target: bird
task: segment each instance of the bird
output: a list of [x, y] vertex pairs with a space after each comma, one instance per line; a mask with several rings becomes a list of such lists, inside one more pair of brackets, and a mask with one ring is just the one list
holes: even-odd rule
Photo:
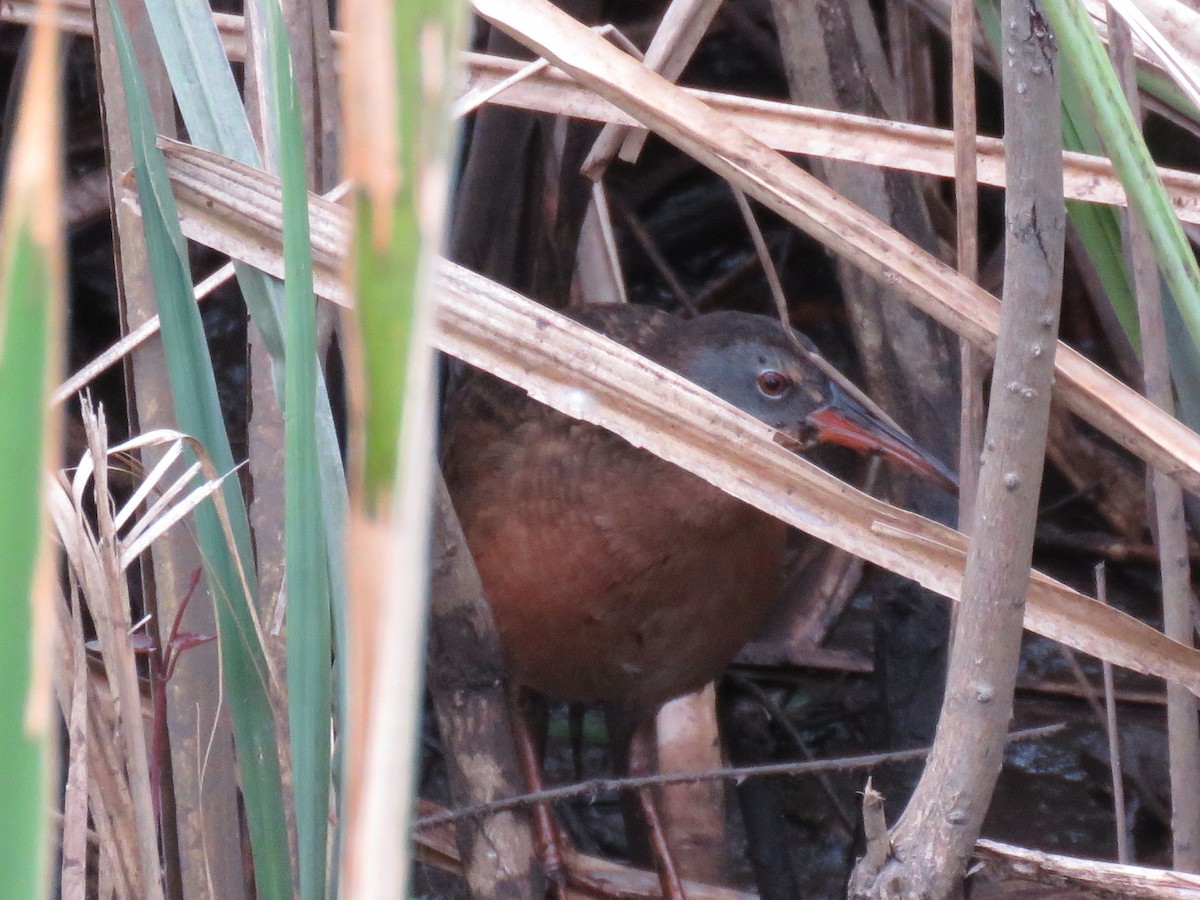
[[[492, 610], [509, 671], [517, 684], [552, 699], [576, 703], [618, 703], [646, 727], [663, 703], [699, 688], [721, 674], [739, 650], [761, 630], [781, 592], [787, 529], [784, 523], [599, 426], [573, 419], [530, 398], [523, 390], [477, 370], [468, 370], [448, 396], [442, 434], [442, 472]], [[688, 379], [777, 430], [788, 444], [806, 453], [828, 443], [877, 454], [952, 491], [954, 474], [899, 430], [872, 413], [814, 361], [811, 342], [767, 316], [731, 311], [711, 312], [688, 319], [638, 304], [575, 307], [567, 315]]]

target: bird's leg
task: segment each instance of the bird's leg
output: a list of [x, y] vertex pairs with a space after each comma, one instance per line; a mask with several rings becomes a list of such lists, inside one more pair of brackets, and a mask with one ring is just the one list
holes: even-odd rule
[[[566, 868], [564, 864], [560, 838], [550, 804], [544, 801], [536, 801], [531, 809], [535, 836], [544, 874], [554, 887], [554, 893], [558, 900], [566, 900]], [[540, 757], [523, 703], [515, 690], [508, 693], [511, 720], [519, 762], [528, 792], [537, 793], [544, 789], [541, 771]]]
[[[646, 821], [652, 851], [663, 895], [666, 900], [688, 900], [667, 841], [664, 828], [651, 787], [637, 788], [638, 800]], [[628, 760], [628, 769], [630, 777], [641, 777], [654, 774], [655, 746], [654, 717], [642, 717], [635, 726], [630, 740]]]

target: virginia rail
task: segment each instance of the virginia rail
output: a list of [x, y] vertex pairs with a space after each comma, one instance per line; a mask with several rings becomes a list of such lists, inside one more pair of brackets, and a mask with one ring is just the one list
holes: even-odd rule
[[[781, 589], [786, 532], [785, 524], [599, 427], [570, 418], [530, 399], [522, 390], [473, 370], [465, 376], [447, 404], [443, 472], [493, 611], [514, 680], [554, 699], [576, 702], [618, 702], [648, 724], [661, 703], [698, 688], [718, 675], [762, 626]], [[712, 313], [686, 320], [644, 306], [613, 305], [575, 310], [572, 317], [686, 377], [776, 429], [802, 450], [825, 442], [878, 453], [942, 485], [953, 485], [953, 475], [904, 435], [871, 415], [801, 352], [774, 318], [733, 312]]]

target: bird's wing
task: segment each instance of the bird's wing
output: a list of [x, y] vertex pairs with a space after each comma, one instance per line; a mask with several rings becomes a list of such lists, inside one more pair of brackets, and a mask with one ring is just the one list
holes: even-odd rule
[[624, 303], [620, 304], [592, 304], [571, 308], [564, 311], [569, 317], [610, 338], [648, 356], [664, 334], [678, 329], [684, 320], [664, 311], [645, 306]]

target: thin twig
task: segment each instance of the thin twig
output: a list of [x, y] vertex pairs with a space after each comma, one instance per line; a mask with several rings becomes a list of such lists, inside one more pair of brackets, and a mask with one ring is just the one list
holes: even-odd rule
[[[699, 308], [690, 293], [681, 281], [674, 269], [659, 248], [653, 237], [630, 205], [622, 200], [616, 199], [614, 203], [629, 229], [631, 234], [655, 269], [662, 277], [680, 304], [693, 316], [699, 314]], [[600, 188], [602, 182], [596, 182], [596, 189]]]
[[1100, 692], [1087, 676], [1079, 662], [1076, 654], [1071, 648], [1060, 645], [1059, 650], [1073, 678], [1080, 689], [1081, 694], [1091, 708], [1092, 712], [1096, 719], [1102, 726], [1105, 721], [1105, 715], [1103, 707], [1100, 701]]
[[[784, 730], [807, 761], [811, 762], [816, 759], [808, 743], [795, 725], [790, 721], [785, 712], [769, 693], [751, 679], [735, 675], [731, 675], [739, 685], [752, 694], [757, 702], [767, 711]], [[827, 772], [820, 772], [815, 774], [823, 791], [827, 796], [837, 815], [849, 830], [853, 831], [856, 825], [854, 818], [834, 789]]]
[[749, 232], [766, 279], [781, 323], [792, 344], [824, 373], [870, 411], [874, 415], [896, 430], [904, 433], [903, 429], [876, 403], [822, 357], [811, 344], [805, 344], [791, 327], [786, 298], [766, 242], [744, 192], [733, 183], [729, 183], [733, 196]]
[[[1123, 864], [1131, 864], [1132, 858], [1127, 823], [1119, 735], [1117, 723], [1113, 670], [1111, 662], [1102, 661], [1106, 717], [1105, 718], [1112, 785], [1118, 861]], [[1095, 576], [1097, 597], [1103, 604], [1108, 602], [1105, 562], [1095, 565]]]
[[[78, 393], [105, 371], [118, 363], [160, 330], [160, 320], [158, 316], [153, 316], [76, 372], [58, 387], [52, 396], [52, 404], [60, 404]], [[194, 292], [197, 303], [204, 300], [233, 277], [235, 273], [234, 263], [230, 262], [223, 265], [195, 286]], [[324, 195], [324, 199], [337, 202], [348, 193], [350, 182], [344, 181]]]
[[[929, 747], [907, 750], [807, 762], [793, 762], [741, 767], [729, 767], [697, 772], [627, 778], [599, 778], [510, 797], [456, 810], [450, 810], [418, 818], [414, 822], [414, 829], [425, 829], [471, 817], [487, 816], [502, 811], [581, 796], [593, 796], [604, 792], [637, 790], [645, 787], [662, 786], [718, 779], [732, 780], [779, 775], [811, 775], [820, 773], [852, 771], [884, 765], [908, 762], [921, 759], [928, 753]], [[1011, 732], [1009, 742], [1020, 742], [1048, 737], [1065, 730], [1065, 723]]]
[[807, 349], [799, 341], [792, 330], [788, 327], [790, 319], [785, 295], [779, 277], [762, 233], [744, 192], [735, 185], [729, 184], [732, 194], [744, 221], [758, 257], [780, 320], [793, 344], [803, 353]]
[[891, 844], [884, 809], [884, 796], [873, 787], [872, 781], [869, 777], [863, 792], [862, 813], [864, 831], [865, 853], [861, 865], [868, 871], [875, 873], [879, 872], [891, 854]]
[[621, 302], [628, 303], [626, 283], [621, 264], [613, 224], [608, 193], [600, 180], [592, 185], [592, 200], [596, 223], [604, 249], [604, 255], [610, 270], [610, 276]]
[[[550, 63], [543, 57], [539, 57], [488, 89], [473, 89], [462, 96], [451, 106], [451, 117], [456, 120], [473, 112], [520, 82], [547, 68]], [[613, 43], [640, 59], [642, 54], [631, 41], [627, 38], [612, 24], [605, 24], [592, 28], [597, 34], [611, 39]]]

